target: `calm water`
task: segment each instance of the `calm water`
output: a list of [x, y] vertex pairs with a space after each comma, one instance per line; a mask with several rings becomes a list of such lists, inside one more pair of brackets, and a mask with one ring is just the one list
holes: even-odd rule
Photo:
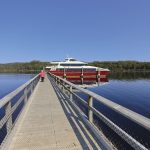
[[[115, 102], [134, 111], [147, 117], [150, 118], [150, 73], [124, 73], [122, 74], [112, 74], [109, 78], [109, 82], [104, 85], [95, 87], [94, 88], [90, 88], [88, 89]], [[150, 148], [150, 135], [149, 131], [144, 130], [140, 126], [136, 125], [125, 118], [123, 118], [103, 105], [94, 101], [94, 104], [95, 108], [99, 110], [114, 122], [117, 124], [134, 137], [147, 147]], [[33, 75], [23, 74], [0, 74], [0, 98], [4, 97], [6, 95], [17, 88], [18, 87], [26, 82], [33, 77]], [[120, 145], [118, 142], [117, 135], [113, 133], [111, 133], [110, 129], [106, 128], [100, 120], [95, 116], [95, 122], [98, 126], [101, 125], [100, 127], [103, 131], [111, 140], [113, 139], [117, 139], [114, 143]], [[125, 148], [124, 145], [122, 147], [118, 146], [120, 150], [121, 149], [130, 149], [129, 147]], [[86, 95], [79, 93], [83, 98], [86, 98]]]
[[123, 80], [111, 79], [108, 84], [90, 89], [92, 91], [110, 100], [130, 109], [147, 117], [150, 118], [150, 79], [146, 79], [130, 80]]
[[[24, 74], [0, 74], [0, 99], [9, 93], [13, 91], [20, 86], [32, 78], [33, 78], [34, 75]], [[12, 120], [13, 122], [17, 119], [16, 118], [21, 110], [24, 104], [24, 102], [22, 102], [19, 106], [14, 112], [12, 116]], [[0, 133], [0, 145], [1, 143], [5, 137], [7, 133], [6, 126], [6, 124], [1, 128]], [[18, 94], [18, 95], [14, 97], [11, 101], [11, 103], [13, 106], [15, 102], [16, 104], [17, 97], [19, 98], [21, 95], [21, 93]], [[5, 112], [4, 108], [0, 108], [0, 119], [4, 116]]]
[[27, 74], [0, 74], [0, 99], [17, 88], [32, 78], [33, 78], [33, 75]]
[[[90, 88], [88, 89], [115, 102], [130, 109], [143, 115], [149, 118], [150, 118], [150, 73], [141, 74], [137, 73], [130, 73], [126, 74], [117, 74], [119, 75], [114, 74], [109, 78], [109, 82], [104, 85], [95, 87], [94, 88]], [[27, 74], [0, 74], [0, 98], [1, 98], [9, 93], [32, 78], [33, 78], [33, 75]]]
[[[99, 86], [92, 88], [87, 88], [90, 90], [110, 100], [130, 109], [148, 118], [150, 118], [150, 73], [125, 73], [121, 74], [112, 74], [109, 78], [109, 82], [101, 86]], [[143, 144], [148, 148], [150, 148], [150, 132], [135, 124], [129, 120], [124, 117], [123, 117], [102, 104], [94, 100], [94, 107], [102, 113], [119, 126]], [[131, 149], [131, 147], [130, 147], [121, 141], [116, 134], [112, 132], [109, 128], [106, 127], [104, 123], [95, 116], [94, 115], [94, 120], [97, 125], [105, 134], [115, 145], [118, 145], [119, 149]], [[86, 95], [82, 93], [78, 93], [83, 99], [87, 99], [87, 95]], [[87, 109], [79, 104], [80, 105], [82, 110], [87, 114]], [[113, 140], [116, 139], [115, 141]]]

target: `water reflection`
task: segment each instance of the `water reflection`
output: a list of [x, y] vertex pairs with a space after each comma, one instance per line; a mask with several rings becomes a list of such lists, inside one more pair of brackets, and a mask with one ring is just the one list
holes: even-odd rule
[[[28, 74], [0, 74], [0, 101], [2, 97], [3, 97], [17, 88], [32, 78], [33, 78], [34, 75]], [[13, 122], [16, 121], [16, 117], [17, 117], [19, 113], [22, 109], [24, 102], [21, 102], [21, 103], [17, 109], [13, 112], [12, 116], [12, 120]], [[7, 133], [6, 127], [6, 123], [0, 130], [0, 145], [1, 143], [4, 139]], [[14, 105], [21, 96], [23, 94], [21, 93], [17, 94], [11, 101], [11, 105], [14, 106]], [[3, 106], [1, 109], [0, 107], [0, 118], [1, 120], [4, 116], [5, 114], [5, 110]], [[23, 92], [22, 90], [21, 92]]]
[[67, 80], [75, 84], [80, 85], [92, 85], [99, 86], [109, 82], [109, 80], [115, 79], [119, 81], [122, 80], [133, 80], [150, 79], [150, 72], [111, 72], [108, 78], [83, 78], [67, 79]]
[[112, 79], [124, 80], [128, 80], [143, 79], [150, 79], [150, 72], [113, 72], [115, 73], [110, 73], [109, 78]]
[[[109, 77], [109, 82], [106, 82], [109, 84], [104, 84], [104, 86], [99, 86], [92, 88], [88, 88], [88, 90], [93, 91], [93, 92], [106, 98], [127, 108], [140, 114], [148, 118], [150, 118], [150, 91], [149, 93], [150, 85], [150, 72], [128, 72], [124, 73], [122, 72], [120, 73], [111, 73]], [[119, 126], [137, 140], [144, 145], [149, 149], [150, 147], [150, 132], [138, 125], [126, 118], [109, 109], [109, 108], [98, 102], [94, 99], [94, 107], [103, 114], [108, 117], [108, 118]], [[94, 122], [110, 140], [118, 149], [132, 149], [129, 145], [118, 138], [116, 134], [114, 133], [108, 128], [106, 126], [101, 120], [94, 115]], [[84, 94], [85, 93], [78, 92], [77, 94], [83, 99], [86, 101], [88, 99], [88, 95]], [[87, 115], [87, 108], [83, 105], [80, 102], [78, 105], [82, 111], [83, 110]]]
[[103, 85], [109, 82], [108, 78], [87, 78], [89, 79], [84, 78], [81, 78], [77, 79], [66, 79], [69, 81], [75, 84], [85, 88], [99, 86]]
[[28, 74], [0, 74], [0, 99], [17, 88], [32, 78], [33, 78], [34, 75]]

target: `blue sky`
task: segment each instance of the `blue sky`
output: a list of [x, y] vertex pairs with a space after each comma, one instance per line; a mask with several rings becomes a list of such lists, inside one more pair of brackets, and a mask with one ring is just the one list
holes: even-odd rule
[[150, 0], [0, 0], [0, 63], [39, 60], [43, 61], [62, 60], [68, 55], [84, 61], [103, 60], [129, 60], [150, 61]]

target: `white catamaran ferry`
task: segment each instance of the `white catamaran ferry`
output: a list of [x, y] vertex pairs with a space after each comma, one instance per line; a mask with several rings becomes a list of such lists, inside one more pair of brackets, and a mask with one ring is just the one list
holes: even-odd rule
[[50, 73], [52, 73], [58, 76], [69, 78], [84, 78], [88, 79], [93, 78], [107, 78], [105, 77], [109, 74], [110, 70], [108, 69], [102, 68], [91, 66], [90, 67], [87, 63], [80, 61], [75, 60], [77, 59], [71, 58], [66, 58], [65, 61], [59, 61], [51, 62], [52, 66], [47, 66], [46, 69], [48, 69]]

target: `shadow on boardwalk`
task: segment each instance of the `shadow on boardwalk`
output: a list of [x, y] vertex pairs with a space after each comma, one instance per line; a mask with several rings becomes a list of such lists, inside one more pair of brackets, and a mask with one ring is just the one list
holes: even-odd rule
[[53, 80], [54, 79], [49, 78], [50, 81], [56, 93], [62, 107], [66, 116], [67, 116], [67, 118], [71, 126], [74, 131], [74, 132], [83, 149], [89, 150], [93, 149], [95, 150], [99, 150], [101, 149], [97, 143], [96, 142], [91, 135], [88, 130], [82, 122], [80, 118], [77, 115], [70, 105], [69, 105], [67, 100], [67, 96], [63, 94], [59, 88], [58, 88], [56, 84]]

